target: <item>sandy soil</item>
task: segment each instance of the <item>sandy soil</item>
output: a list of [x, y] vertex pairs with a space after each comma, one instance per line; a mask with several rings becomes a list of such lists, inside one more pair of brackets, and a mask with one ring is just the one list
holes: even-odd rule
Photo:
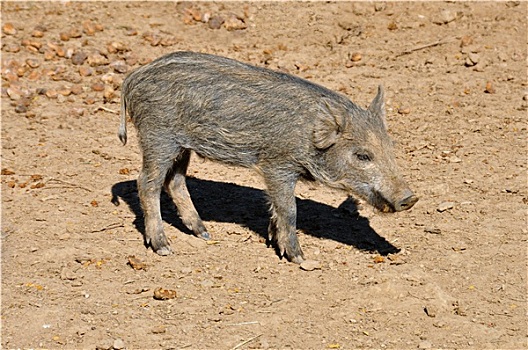
[[[322, 2], [257, 3], [31, 2], [2, 2], [2, 216], [1, 247], [2, 279], [2, 348], [107, 349], [113, 348], [264, 349], [439, 348], [526, 349], [527, 206], [526, 139], [527, 80], [527, 3], [513, 2], [382, 3]], [[386, 216], [361, 203], [358, 208], [343, 193], [305, 182], [297, 185], [299, 238], [308, 258], [320, 261], [320, 268], [309, 272], [281, 259], [264, 242], [268, 220], [261, 178], [254, 172], [193, 158], [188, 181], [192, 197], [214, 239], [209, 244], [188, 234], [167, 196], [162, 197], [165, 228], [176, 254], [162, 258], [143, 246], [136, 182], [141, 162], [133, 127], [126, 148], [117, 139], [120, 85], [127, 72], [176, 49], [214, 53], [301, 76], [342, 93], [361, 106], [368, 106], [379, 84], [385, 85], [390, 132], [397, 144], [397, 158], [404, 175], [421, 199], [411, 211]], [[155, 300], [154, 291], [160, 287], [177, 293], [174, 299]]]

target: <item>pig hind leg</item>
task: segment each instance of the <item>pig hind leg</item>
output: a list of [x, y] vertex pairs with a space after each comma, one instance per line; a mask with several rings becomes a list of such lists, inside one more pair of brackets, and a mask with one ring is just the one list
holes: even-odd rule
[[169, 171], [165, 180], [164, 186], [167, 192], [172, 198], [177, 208], [183, 224], [193, 232], [195, 236], [208, 240], [210, 236], [194, 206], [186, 185], [185, 176], [190, 159], [190, 150], [182, 150], [174, 162], [172, 167]]
[[138, 186], [138, 192], [140, 201], [144, 216], [145, 226], [145, 241], [147, 245], [150, 245], [155, 252], [160, 255], [170, 255], [172, 251], [163, 230], [162, 220], [160, 206], [160, 197], [164, 179], [172, 164], [172, 160], [161, 161], [157, 154], [153, 155], [143, 149], [143, 166], [137, 182]]
[[281, 256], [285, 256], [290, 261], [299, 264], [304, 261], [303, 253], [299, 244], [296, 232], [296, 218], [297, 214], [295, 196], [294, 191], [297, 177], [291, 174], [282, 177], [276, 174], [264, 175], [267, 186], [267, 193], [269, 198], [271, 215], [269, 226], [269, 242], [275, 244]]

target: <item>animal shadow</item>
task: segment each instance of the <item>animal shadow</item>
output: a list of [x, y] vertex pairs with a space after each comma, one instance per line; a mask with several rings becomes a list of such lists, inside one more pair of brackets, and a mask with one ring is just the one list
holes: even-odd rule
[[[203, 221], [227, 222], [235, 223], [248, 228], [266, 239], [269, 220], [269, 215], [265, 193], [261, 190], [234, 184], [187, 177], [187, 185], [194, 204]], [[377, 252], [382, 255], [400, 252], [400, 250], [378, 234], [370, 225], [368, 219], [359, 215], [355, 202], [351, 197], [345, 201], [337, 208], [311, 200], [296, 198], [297, 206], [297, 228], [309, 235], [320, 238], [330, 239], [366, 251]], [[117, 182], [112, 188], [112, 201], [115, 205], [119, 205], [121, 199], [126, 203], [136, 216], [133, 223], [138, 231], [145, 237], [145, 230], [143, 216], [139, 201], [136, 181]], [[177, 210], [171, 199], [166, 193], [162, 191], [161, 202], [161, 211], [163, 220], [179, 230], [188, 234], [193, 233], [183, 225], [178, 215]]]

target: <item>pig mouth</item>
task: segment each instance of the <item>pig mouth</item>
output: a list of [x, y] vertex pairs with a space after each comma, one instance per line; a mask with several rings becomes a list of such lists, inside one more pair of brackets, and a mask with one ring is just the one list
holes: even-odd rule
[[383, 213], [392, 213], [396, 212], [396, 209], [394, 205], [390, 201], [385, 198], [381, 192], [375, 190], [374, 189], [368, 199], [368, 202], [375, 208]]
[[393, 213], [397, 211], [395, 205], [389, 200], [379, 191], [373, 188], [367, 183], [362, 183], [361, 186], [352, 187], [346, 186], [341, 187], [352, 195], [356, 195], [362, 198], [368, 202], [372, 206], [376, 209], [383, 213]]
[[387, 198], [382, 192], [376, 189], [371, 185], [367, 183], [361, 183], [360, 186], [347, 186], [346, 183], [340, 183], [339, 188], [343, 189], [351, 195], [355, 195], [363, 199], [377, 210], [383, 213], [394, 213], [410, 209], [419, 199], [412, 192], [408, 191], [411, 195], [401, 200], [396, 202]]
[[405, 191], [402, 199], [398, 199], [396, 202], [388, 200], [381, 192], [374, 190], [369, 198], [369, 202], [377, 209], [384, 213], [391, 213], [403, 211], [408, 210], [413, 207], [415, 203], [420, 199], [409, 190]]

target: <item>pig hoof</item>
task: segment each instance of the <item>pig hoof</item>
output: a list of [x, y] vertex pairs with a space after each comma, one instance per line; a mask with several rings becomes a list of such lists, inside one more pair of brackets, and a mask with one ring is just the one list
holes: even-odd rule
[[171, 254], [173, 253], [172, 249], [168, 246], [164, 246], [166, 247], [162, 247], [154, 251], [159, 255], [162, 256], [166, 256]]
[[304, 262], [304, 258], [300, 255], [299, 255], [289, 258], [288, 256], [288, 260], [293, 263], [298, 264], [300, 264]]
[[205, 231], [206, 232], [202, 232], [198, 237], [199, 237], [205, 240], [210, 240], [211, 238], [210, 234], [209, 233]]

